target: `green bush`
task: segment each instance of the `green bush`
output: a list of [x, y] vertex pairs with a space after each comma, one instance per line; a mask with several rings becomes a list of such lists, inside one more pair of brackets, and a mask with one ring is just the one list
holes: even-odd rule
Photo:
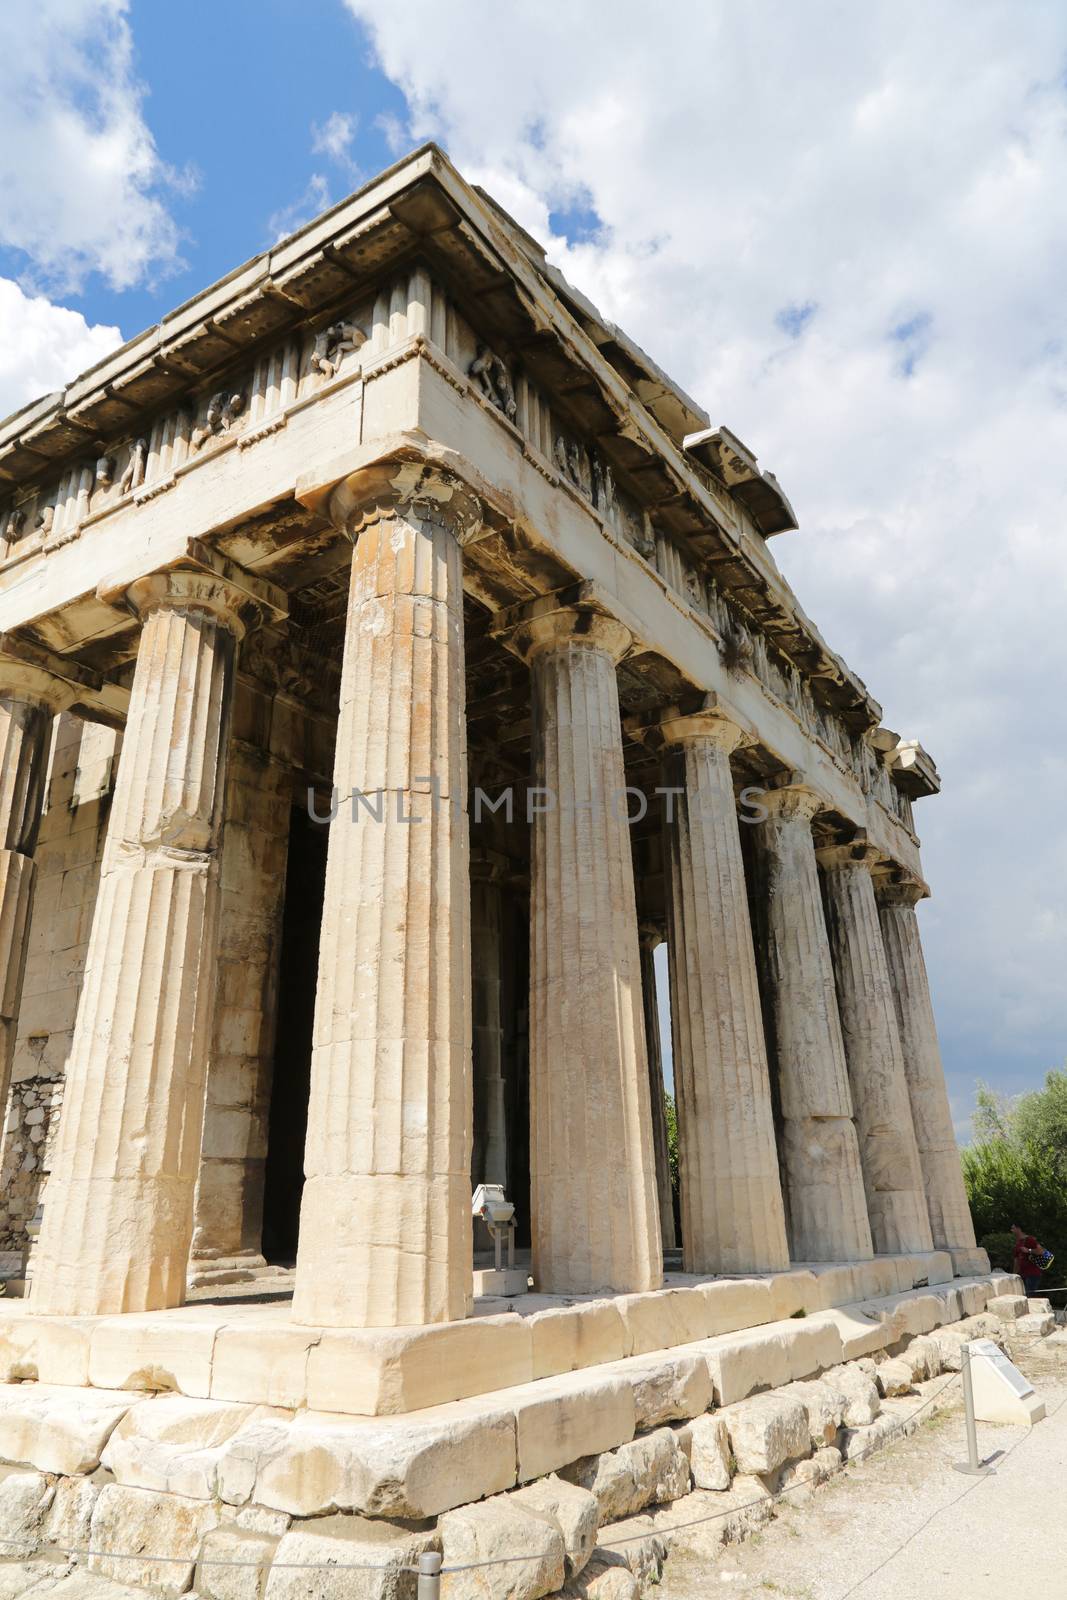
[[963, 1171], [977, 1236], [996, 1240], [1017, 1223], [1054, 1253], [1056, 1260], [1044, 1280], [1051, 1287], [1067, 1283], [1067, 1197], [1058, 1152], [1017, 1138], [1010, 1133], [987, 1138], [962, 1151]]
[[986, 1250], [993, 1268], [1008, 1271], [1013, 1271], [1014, 1255], [1014, 1238], [1010, 1232], [993, 1232], [981, 1236], [978, 1241], [981, 1247]]

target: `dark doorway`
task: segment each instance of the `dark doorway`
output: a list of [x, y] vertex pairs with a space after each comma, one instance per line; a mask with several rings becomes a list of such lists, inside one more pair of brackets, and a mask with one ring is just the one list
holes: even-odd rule
[[282, 933], [277, 1020], [265, 1179], [262, 1253], [269, 1262], [292, 1264], [296, 1255], [308, 1110], [311, 1055], [319, 943], [324, 891], [328, 826], [314, 823], [302, 807], [292, 808]]

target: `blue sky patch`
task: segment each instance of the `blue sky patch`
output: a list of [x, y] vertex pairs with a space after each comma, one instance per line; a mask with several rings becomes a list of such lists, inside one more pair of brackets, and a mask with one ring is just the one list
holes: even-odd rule
[[931, 343], [932, 318], [929, 312], [922, 311], [891, 328], [890, 339], [904, 348], [896, 369], [900, 375], [909, 378], [913, 375], [918, 363], [926, 353]]
[[776, 314], [774, 320], [777, 327], [790, 338], [798, 339], [818, 309], [818, 303], [811, 300], [800, 303], [791, 303], [781, 308]]

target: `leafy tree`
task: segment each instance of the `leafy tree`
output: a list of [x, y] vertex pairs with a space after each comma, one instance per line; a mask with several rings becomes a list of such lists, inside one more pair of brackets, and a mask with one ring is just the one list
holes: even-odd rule
[[665, 1103], [669, 1165], [672, 1192], [678, 1193], [679, 1185], [678, 1142], [678, 1129], [676, 1104], [673, 1094], [665, 1092]]
[[1005, 1238], [1015, 1222], [1055, 1253], [1056, 1261], [1044, 1280], [1050, 1288], [1067, 1283], [1067, 1196], [1062, 1163], [1064, 1152], [1022, 1137], [1017, 1124], [1017, 1112], [1011, 1111], [1003, 1125], [1005, 1130], [980, 1139], [962, 1152], [963, 1172], [977, 1235], [997, 1264], [1003, 1264]]
[[1029, 1143], [1047, 1153], [1063, 1179], [1067, 1177], [1067, 1071], [1050, 1071], [1047, 1075], [1044, 1089], [1023, 1095], [1016, 1104], [1012, 1116], [1012, 1127], [1016, 1138], [1024, 1143]]

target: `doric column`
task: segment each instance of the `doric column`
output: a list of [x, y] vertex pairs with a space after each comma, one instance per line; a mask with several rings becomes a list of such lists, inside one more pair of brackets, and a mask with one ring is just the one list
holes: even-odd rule
[[740, 727], [720, 712], [705, 711], [689, 716], [667, 714], [661, 732], [669, 748], [662, 781], [668, 792], [664, 815], [664, 852], [668, 870], [668, 924], [676, 1097], [678, 1116], [683, 1261], [686, 1272], [729, 1273], [781, 1270], [789, 1261], [768, 1068], [730, 758], [743, 736]]
[[675, 1250], [677, 1246], [670, 1167], [662, 1057], [662, 1048], [654, 958], [654, 952], [661, 940], [660, 929], [644, 925], [639, 928], [642, 991], [649, 1076], [652, 1133], [662, 1246], [664, 1250]]
[[478, 528], [479, 506], [457, 480], [416, 467], [382, 466], [359, 472], [332, 495], [328, 512], [355, 539], [345, 637], [334, 777], [338, 809], [330, 828], [314, 1031], [305, 1172], [294, 1303], [296, 1321], [334, 1326], [394, 1326], [462, 1319], [472, 1304], [470, 939], [462, 561], [461, 542]]
[[883, 941], [899, 1027], [919, 1160], [923, 1178], [934, 1247], [961, 1251], [974, 1250], [976, 1241], [952, 1121], [915, 907], [926, 892], [924, 884], [914, 880], [900, 882], [878, 881], [876, 890]]
[[619, 622], [594, 610], [558, 608], [538, 603], [508, 636], [508, 644], [531, 663], [533, 698], [533, 811], [530, 984], [531, 1182], [534, 1277], [539, 1290], [561, 1294], [643, 1291], [661, 1286], [662, 1269], [633, 869], [624, 793], [625, 780], [616, 664], [630, 646], [630, 635]]
[[50, 734], [54, 716], [74, 703], [75, 690], [71, 684], [39, 667], [0, 653], [0, 1116], [6, 1113], [12, 1059], [14, 1052], [35, 880], [34, 857], [45, 792]]
[[473, 1062], [475, 1143], [472, 1166], [472, 1182], [497, 1183], [507, 1188], [508, 1180], [505, 1078], [503, 1074], [502, 957], [503, 928], [501, 879], [505, 864], [503, 857], [481, 849], [472, 854], [471, 873], [472, 1058]]
[[896, 1012], [879, 923], [872, 876], [874, 849], [861, 842], [819, 850], [816, 854], [824, 872], [827, 917], [839, 1005], [873, 1241], [877, 1253], [889, 1254], [931, 1250], [932, 1240], [913, 1125]]
[[849, 1261], [870, 1259], [873, 1249], [811, 823], [822, 802], [812, 789], [794, 784], [764, 793], [760, 800], [767, 819], [754, 828], [758, 861], [760, 942], [767, 1009], [772, 1020], [782, 1132], [782, 1154], [788, 1192], [791, 1256], [794, 1261]]
[[202, 1129], [205, 1073], [215, 976], [220, 821], [236, 642], [256, 609], [245, 590], [210, 572], [168, 571], [135, 581], [125, 596], [142, 621], [128, 720], [109, 821], [81, 997], [67, 1072], [62, 1120], [47, 1190], [30, 1296], [36, 1312], [100, 1314], [176, 1306], [183, 1302]]

